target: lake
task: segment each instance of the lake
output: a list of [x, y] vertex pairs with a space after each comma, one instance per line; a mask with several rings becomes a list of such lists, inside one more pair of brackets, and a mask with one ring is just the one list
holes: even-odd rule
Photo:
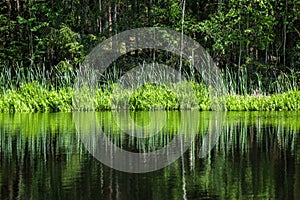
[[[126, 199], [153, 199], [157, 200], [182, 199], [300, 199], [300, 112], [202, 112], [188, 111], [118, 112], [79, 113], [0, 114], [0, 199]], [[172, 140], [183, 155], [169, 165], [153, 171], [149, 168], [147, 173], [130, 173], [113, 169], [97, 160], [102, 157], [112, 155], [118, 147], [130, 152], [141, 153], [157, 151], [166, 147]], [[108, 140], [100, 144], [110, 146], [109, 154], [102, 149], [98, 152], [99, 139], [97, 135], [97, 130], [104, 133]], [[124, 162], [124, 166], [119, 163], [120, 169], [133, 170], [142, 170], [142, 165], [137, 168], [129, 160], [114, 160], [113, 162]], [[182, 143], [188, 144], [187, 151], [182, 150]], [[167, 159], [172, 154], [167, 151]]]

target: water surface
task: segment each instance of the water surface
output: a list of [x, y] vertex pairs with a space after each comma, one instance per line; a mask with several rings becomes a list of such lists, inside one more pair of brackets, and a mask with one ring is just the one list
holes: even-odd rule
[[[72, 113], [24, 114], [0, 114], [0, 199], [159, 199], [246, 199], [250, 198], [275, 199], [300, 199], [300, 114], [296, 112], [238, 112], [226, 113], [223, 118], [220, 137], [216, 139], [216, 144], [205, 158], [198, 158], [205, 136], [215, 130], [211, 128], [215, 121], [216, 112], [202, 112], [197, 114], [198, 118], [192, 124], [196, 124], [197, 130], [184, 133], [193, 135], [190, 146], [182, 157], [169, 166], [157, 171], [141, 174], [134, 174], [117, 171], [102, 164], [92, 156], [82, 143], [81, 138], [77, 132]], [[102, 112], [96, 114], [102, 129], [117, 146], [133, 152], [153, 151], [163, 147], [179, 133], [182, 127], [189, 131], [188, 124], [192, 121], [187, 122], [182, 112], [138, 112], [122, 113]], [[143, 128], [144, 134], [151, 134], [153, 129], [158, 132], [147, 139], [136, 138], [134, 134], [136, 129], [136, 125]], [[130, 130], [133, 135], [124, 134]], [[90, 119], [86, 118], [87, 125]]]

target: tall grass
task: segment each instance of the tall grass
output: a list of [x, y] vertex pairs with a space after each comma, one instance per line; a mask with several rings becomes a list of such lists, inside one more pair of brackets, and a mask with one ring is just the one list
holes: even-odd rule
[[226, 88], [230, 95], [256, 95], [261, 94], [268, 95], [278, 93], [276, 94], [282, 93], [293, 90], [300, 90], [299, 85], [300, 75], [292, 69], [287, 68], [287, 72], [280, 71], [276, 73], [275, 69], [272, 74], [270, 72], [266, 73], [268, 75], [263, 75], [257, 72], [252, 73], [247, 69], [246, 65], [242, 65], [238, 72], [234, 72], [227, 67], [226, 69], [222, 71], [223, 79], [226, 84]]
[[23, 84], [34, 82], [38, 83], [42, 87], [46, 89], [51, 89], [53, 88], [58, 89], [63, 88], [72, 87], [77, 73], [72, 66], [69, 61], [62, 61], [57, 65], [50, 69], [46, 69], [46, 65], [27, 67], [26, 69], [22, 64], [18, 64], [14, 67], [6, 66], [0, 66], [0, 93], [4, 93], [9, 90], [13, 89], [17, 89]]
[[[175, 110], [198, 109], [202, 111], [213, 110], [213, 103], [207, 92], [205, 86], [194, 82], [183, 82], [174, 84], [174, 90], [162, 85], [146, 84], [134, 91], [130, 89], [116, 89], [110, 85], [99, 88], [91, 100], [94, 101], [94, 107], [90, 108], [97, 111], [108, 110]], [[72, 100], [75, 91], [70, 87], [57, 90], [53, 89], [49, 90], [44, 88], [35, 82], [23, 84], [17, 89], [8, 90], [5, 94], [0, 94], [0, 112], [56, 112], [60, 111], [69, 112], [74, 110]], [[219, 97], [218, 101], [225, 102], [225, 109], [229, 111], [300, 111], [300, 91], [290, 91], [280, 94], [273, 94], [268, 96], [260, 95], [231, 95], [223, 97]], [[184, 85], [193, 86], [193, 94], [189, 89], [187, 93]], [[75, 110], [82, 110], [77, 108]]]
[[[99, 83], [101, 83], [92, 100], [95, 103], [93, 109], [98, 111], [103, 110], [153, 110], [158, 109], [173, 110], [198, 109], [203, 111], [208, 110], [212, 110], [215, 102], [225, 102], [225, 109], [229, 111], [260, 111], [291, 110], [300, 110], [300, 94], [298, 81], [299, 75], [290, 68], [288, 73], [280, 72], [274, 73], [272, 77], [267, 78], [258, 72], [249, 74], [249, 71], [244, 64], [238, 73], [232, 71], [228, 68], [222, 72], [224, 82], [229, 95], [220, 97], [215, 101], [210, 95], [209, 90], [204, 82], [197, 83], [195, 75], [191, 76], [189, 80], [185, 81], [178, 81], [182, 79], [176, 71], [161, 65], [151, 64], [147, 65], [143, 64], [126, 73], [118, 82], [116, 82], [120, 77], [122, 72], [115, 66], [104, 74]], [[45, 66], [37, 66], [26, 69], [20, 66], [14, 67], [3, 66], [0, 70], [0, 112], [40, 112], [73, 111], [72, 96], [74, 93], [73, 87], [77, 72], [67, 60], [60, 63], [51, 70], [47, 70]]]

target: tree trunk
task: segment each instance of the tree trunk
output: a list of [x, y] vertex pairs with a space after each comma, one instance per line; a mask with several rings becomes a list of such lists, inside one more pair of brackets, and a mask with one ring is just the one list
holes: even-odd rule
[[287, 21], [287, 0], [285, 2], [285, 12], [284, 16], [283, 31], [283, 64], [285, 67], [286, 63], [286, 44], [287, 32], [286, 34], [287, 30], [286, 31], [287, 27], [286, 25]]
[[183, 0], [182, 15], [182, 20], [181, 33], [181, 37], [180, 41], [181, 39], [180, 43], [181, 41], [180, 48], [180, 60], [179, 75], [179, 77], [180, 75], [179, 80], [181, 80], [181, 76], [183, 61], [183, 47], [184, 49], [183, 44], [184, 29], [184, 25], [185, 11], [185, 6], [186, 2], [187, 1]]

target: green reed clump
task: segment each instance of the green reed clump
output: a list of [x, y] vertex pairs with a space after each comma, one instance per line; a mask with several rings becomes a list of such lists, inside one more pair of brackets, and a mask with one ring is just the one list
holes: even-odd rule
[[[291, 90], [282, 94], [262, 95], [231, 95], [224, 97], [217, 97], [217, 101], [225, 101], [225, 110], [230, 111], [300, 111], [300, 91]], [[149, 89], [143, 90], [143, 93], [139, 92], [135, 94], [136, 101], [134, 103], [138, 102], [141, 107], [137, 106], [131, 102], [130, 103], [131, 108], [135, 108], [135, 106], [140, 110], [148, 110], [149, 106], [154, 104], [154, 102], [160, 102], [163, 109], [177, 109], [182, 110], [187, 109], [191, 109], [195, 107], [195, 102], [198, 101], [198, 109], [201, 111], [207, 111], [212, 110], [212, 99], [209, 95], [207, 90], [205, 86], [200, 84], [194, 83], [188, 83], [193, 85], [194, 93], [181, 92], [181, 94], [179, 89], [174, 94], [174, 99], [171, 98], [160, 94], [161, 99], [157, 100], [150, 92], [152, 90], [153, 94], [159, 90], [154, 86], [150, 91]], [[167, 106], [167, 102], [172, 102], [174, 100], [172, 106]], [[170, 93], [166, 90], [160, 93]], [[177, 85], [177, 89], [181, 87]], [[174, 102], [176, 98], [177, 103]], [[151, 104], [149, 100], [153, 101]]]
[[60, 89], [57, 91], [54, 89], [50, 90], [47, 96], [48, 99], [47, 104], [49, 108], [48, 110], [51, 111], [55, 111], [68, 112], [72, 111], [72, 101], [73, 89], [69, 87]]
[[229, 95], [226, 99], [226, 109], [229, 111], [299, 111], [300, 109], [300, 91], [291, 91], [281, 94], [273, 94], [269, 96], [257, 95], [259, 96], [251, 95], [252, 96], [248, 95], [243, 96], [237, 95]]
[[172, 83], [170, 87], [176, 96], [178, 100], [178, 109], [183, 110], [190, 109], [194, 109], [198, 107], [198, 101], [196, 93], [194, 91], [194, 82], [183, 81], [176, 83]]
[[66, 111], [71, 111], [72, 107], [71, 108], [72, 102], [72, 89], [68, 88], [60, 89], [59, 91], [53, 90], [55, 89], [48, 90], [42, 87], [36, 82], [31, 83], [23, 84], [16, 90], [13, 89], [8, 91], [0, 96], [0, 112], [43, 112]]
[[112, 87], [111, 87], [105, 85], [101, 87], [95, 92], [94, 104], [95, 108], [96, 111], [107, 110], [111, 110], [112, 108], [112, 90], [113, 84]]
[[96, 111], [105, 110], [149, 110], [153, 109], [155, 110], [159, 109], [168, 110], [182, 110], [191, 109], [210, 110], [211, 101], [209, 98], [207, 90], [205, 85], [194, 82], [183, 81], [178, 83], [170, 83], [167, 85], [155, 85], [147, 83], [135, 90], [131, 88], [125, 88], [122, 86], [118, 86], [115, 84], [109, 84], [101, 86], [95, 93], [94, 105]]
[[174, 92], [169, 88], [164, 85], [163, 85], [146, 84], [136, 90], [132, 95], [129, 100], [129, 108], [133, 110], [159, 110], [163, 109], [168, 110], [174, 110], [179, 108], [178, 99]]
[[210, 98], [209, 97], [209, 93], [207, 88], [205, 84], [203, 83], [199, 83], [193, 82], [193, 89], [196, 95], [198, 102], [199, 110], [203, 111], [207, 111], [211, 110], [211, 104], [212, 102]]

